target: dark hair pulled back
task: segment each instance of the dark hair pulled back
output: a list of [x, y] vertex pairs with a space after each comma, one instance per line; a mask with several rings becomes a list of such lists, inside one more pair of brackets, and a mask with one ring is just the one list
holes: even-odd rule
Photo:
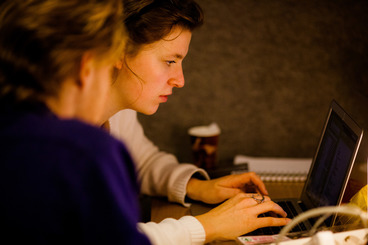
[[200, 6], [195, 1], [189, 0], [123, 0], [124, 9], [125, 23], [129, 35], [129, 39], [126, 46], [126, 54], [134, 56], [142, 46], [153, 43], [162, 39], [169, 34], [173, 27], [178, 26], [191, 31], [203, 24], [203, 12]]

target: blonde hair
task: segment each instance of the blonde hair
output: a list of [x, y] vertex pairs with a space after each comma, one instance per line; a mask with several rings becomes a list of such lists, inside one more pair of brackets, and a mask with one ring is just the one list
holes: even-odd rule
[[123, 9], [122, 0], [6, 0], [0, 4], [0, 99], [16, 103], [24, 101], [39, 101], [46, 96], [55, 96], [66, 77], [73, 76], [77, 78], [81, 59], [84, 53], [91, 50], [104, 60], [112, 62], [121, 57], [125, 44], [126, 34], [123, 22]]

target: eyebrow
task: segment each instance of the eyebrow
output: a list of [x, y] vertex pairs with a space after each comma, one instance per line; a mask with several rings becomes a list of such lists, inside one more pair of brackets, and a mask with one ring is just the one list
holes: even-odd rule
[[172, 56], [178, 59], [183, 59], [183, 55], [179, 54], [175, 54]]

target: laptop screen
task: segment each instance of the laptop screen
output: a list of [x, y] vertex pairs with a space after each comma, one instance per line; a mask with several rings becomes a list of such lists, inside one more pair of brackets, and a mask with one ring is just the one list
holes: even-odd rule
[[334, 206], [340, 204], [345, 187], [348, 180], [361, 138], [362, 134], [362, 130], [358, 127], [338, 105], [333, 102], [328, 119], [326, 123], [316, 155], [304, 189], [302, 200], [308, 198], [308, 204], [313, 207], [326, 206], [330, 205]]

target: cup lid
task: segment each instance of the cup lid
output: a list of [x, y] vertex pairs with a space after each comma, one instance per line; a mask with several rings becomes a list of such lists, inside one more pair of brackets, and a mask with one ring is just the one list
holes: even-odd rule
[[206, 137], [218, 135], [222, 132], [221, 131], [217, 123], [212, 123], [209, 125], [197, 126], [189, 128], [188, 133], [189, 135], [201, 137]]

